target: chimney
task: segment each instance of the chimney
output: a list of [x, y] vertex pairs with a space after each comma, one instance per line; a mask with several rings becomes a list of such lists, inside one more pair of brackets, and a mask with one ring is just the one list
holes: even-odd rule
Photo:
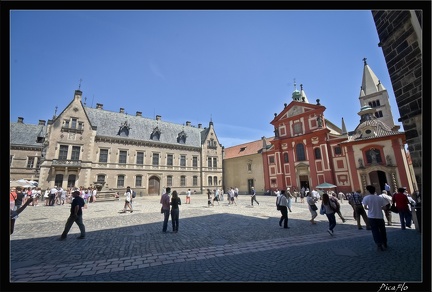
[[96, 104], [96, 109], [103, 109], [103, 104], [99, 103]]
[[46, 121], [44, 120], [39, 120], [39, 125], [40, 125], [44, 126]]
[[191, 122], [190, 121], [186, 121], [186, 126], [191, 126]]
[[74, 98], [80, 100], [81, 100], [82, 95], [82, 91], [78, 90], [75, 90], [75, 93]]
[[136, 112], [136, 116], [142, 116], [142, 112], [138, 111]]
[[120, 108], [120, 113], [124, 113], [124, 108]]
[[18, 117], [18, 121], [16, 122], [20, 123], [23, 123], [24, 118], [22, 117]]
[[156, 115], [156, 120], [159, 121], [161, 120], [161, 116], [160, 115]]
[[202, 128], [202, 124], [198, 124], [198, 128]]

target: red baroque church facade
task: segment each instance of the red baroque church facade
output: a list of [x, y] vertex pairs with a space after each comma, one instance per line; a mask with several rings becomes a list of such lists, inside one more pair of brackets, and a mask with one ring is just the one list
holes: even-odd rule
[[360, 110], [358, 114], [361, 120], [355, 130], [348, 132], [342, 119], [342, 129], [325, 118], [326, 107], [320, 104], [319, 100], [314, 104], [309, 103], [302, 85], [300, 91], [296, 89], [292, 95], [292, 100], [289, 104], [285, 104], [283, 110], [278, 114], [276, 113], [271, 123], [274, 127], [275, 137], [263, 150], [263, 161], [265, 188], [270, 190], [283, 189], [290, 187], [298, 190], [303, 187], [313, 189], [318, 185], [326, 182], [335, 185], [337, 191], [350, 192], [359, 190], [364, 193], [366, 185], [373, 184], [378, 191], [383, 190], [386, 182], [391, 186], [391, 191], [395, 191], [400, 186], [405, 186], [410, 193], [416, 189], [412, 181], [404, 147], [406, 142], [405, 134], [398, 131], [400, 127], [394, 125], [387, 91], [364, 60], [363, 79], [359, 98], [360, 104]]

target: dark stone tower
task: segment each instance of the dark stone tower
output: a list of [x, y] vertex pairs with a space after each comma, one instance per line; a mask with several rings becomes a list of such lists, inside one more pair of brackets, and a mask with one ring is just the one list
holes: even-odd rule
[[412, 161], [417, 184], [417, 189], [422, 191], [422, 102], [423, 96], [422, 79], [423, 51], [422, 40], [422, 25], [423, 11], [417, 10], [381, 10], [371, 12], [375, 23], [380, 43], [378, 44], [382, 49], [387, 65], [400, 115], [398, 121], [402, 123], [406, 136], [409, 151]]

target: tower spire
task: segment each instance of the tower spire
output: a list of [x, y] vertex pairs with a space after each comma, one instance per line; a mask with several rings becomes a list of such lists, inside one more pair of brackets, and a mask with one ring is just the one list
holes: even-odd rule
[[342, 119], [342, 134], [346, 134], [347, 132], [346, 127], [343, 116]]

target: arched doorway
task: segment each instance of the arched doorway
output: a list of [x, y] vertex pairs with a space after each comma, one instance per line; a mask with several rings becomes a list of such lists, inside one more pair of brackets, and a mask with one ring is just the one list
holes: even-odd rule
[[160, 193], [160, 180], [157, 176], [153, 176], [149, 178], [148, 187], [148, 195], [159, 195]]
[[377, 171], [373, 171], [369, 173], [369, 178], [371, 186], [372, 185], [376, 188], [376, 192], [380, 195], [381, 191], [385, 189], [385, 183], [387, 182], [386, 173], [382, 171], [378, 170]]

